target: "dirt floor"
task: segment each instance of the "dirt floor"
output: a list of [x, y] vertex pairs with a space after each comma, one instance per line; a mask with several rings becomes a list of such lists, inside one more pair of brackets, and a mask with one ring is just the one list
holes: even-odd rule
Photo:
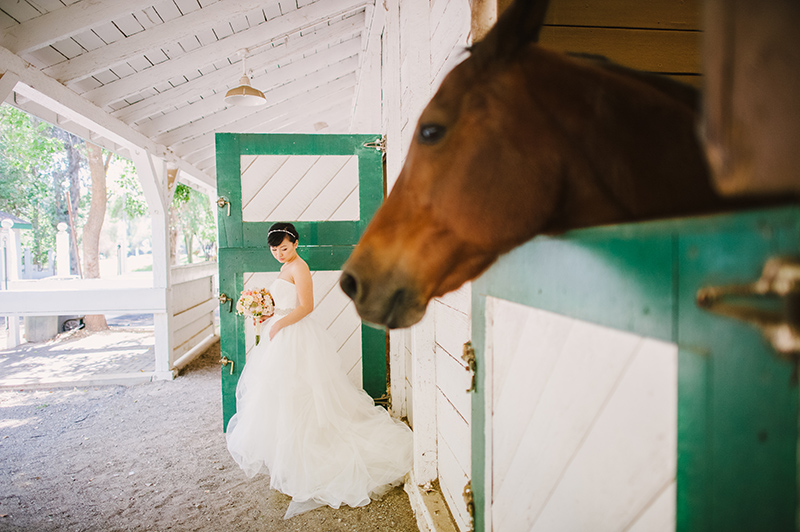
[[30, 391], [0, 390], [0, 531], [293, 531], [376, 531], [401, 532], [418, 530], [406, 495], [400, 487], [364, 508], [321, 508], [286, 521], [282, 519], [290, 498], [269, 489], [265, 474], [248, 480], [229, 456], [222, 431], [218, 342], [173, 381], [158, 381], [130, 386], [109, 386]]

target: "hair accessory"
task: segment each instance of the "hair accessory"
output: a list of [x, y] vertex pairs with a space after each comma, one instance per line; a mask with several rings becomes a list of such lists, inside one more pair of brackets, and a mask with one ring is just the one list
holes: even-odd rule
[[268, 236], [273, 233], [281, 232], [284, 233], [288, 234], [297, 239], [297, 235], [296, 235], [292, 232], [286, 229], [273, 229], [275, 230], [271, 230], [268, 232]]

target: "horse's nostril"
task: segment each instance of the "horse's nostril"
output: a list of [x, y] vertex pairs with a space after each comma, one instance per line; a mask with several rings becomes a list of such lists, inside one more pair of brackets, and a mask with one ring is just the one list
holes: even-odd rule
[[355, 277], [348, 273], [342, 273], [340, 280], [340, 286], [346, 295], [355, 301], [358, 290], [358, 283]]

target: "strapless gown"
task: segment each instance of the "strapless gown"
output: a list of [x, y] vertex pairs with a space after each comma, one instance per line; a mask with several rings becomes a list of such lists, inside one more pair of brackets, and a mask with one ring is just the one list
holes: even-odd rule
[[[371, 496], [380, 496], [392, 486], [399, 484], [412, 465], [412, 432], [406, 425], [392, 418], [363, 391], [352, 384], [341, 365], [332, 336], [309, 315], [302, 320], [279, 331], [271, 342], [267, 339], [271, 321], [263, 323], [262, 341], [249, 354], [236, 389], [237, 412], [230, 420], [226, 435], [228, 450], [247, 476], [252, 477], [263, 470], [269, 474], [271, 487], [293, 497], [284, 519], [326, 504], [337, 509], [342, 503], [354, 507], [368, 505]], [[270, 288], [276, 307], [276, 318], [285, 315], [297, 305], [296, 289], [293, 283], [278, 278]]]

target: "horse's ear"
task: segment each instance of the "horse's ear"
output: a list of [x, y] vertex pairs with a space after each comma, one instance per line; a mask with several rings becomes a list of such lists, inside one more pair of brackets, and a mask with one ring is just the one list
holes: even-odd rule
[[484, 39], [472, 47], [472, 54], [475, 60], [487, 66], [492, 62], [508, 60], [513, 58], [522, 49], [532, 42], [538, 42], [540, 32], [548, 7], [549, 0], [515, 0], [502, 14], [495, 25], [487, 34]]

